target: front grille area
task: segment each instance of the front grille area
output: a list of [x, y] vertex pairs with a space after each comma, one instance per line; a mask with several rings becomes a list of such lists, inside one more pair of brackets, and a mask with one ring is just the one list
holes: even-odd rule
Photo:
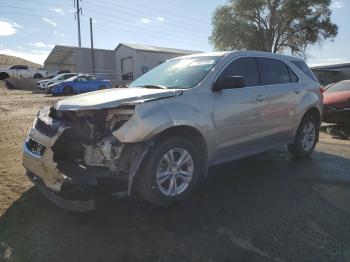
[[35, 125], [35, 129], [36, 129], [41, 133], [46, 135], [50, 137], [53, 137], [56, 133], [57, 132], [56, 128], [53, 127], [48, 125], [43, 121], [38, 118]]
[[46, 146], [43, 145], [30, 138], [26, 143], [26, 145], [29, 151], [34, 154], [38, 156], [42, 156], [46, 150]]

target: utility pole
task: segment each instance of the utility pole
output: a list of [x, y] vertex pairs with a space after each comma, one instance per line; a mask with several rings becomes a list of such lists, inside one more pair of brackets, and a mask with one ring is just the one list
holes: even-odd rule
[[79, 7], [79, 2], [82, 0], [74, 0], [74, 4], [76, 7], [75, 17], [77, 21], [78, 27], [78, 46], [81, 47], [81, 38], [80, 21], [80, 16], [82, 13], [82, 8]]
[[95, 74], [95, 62], [94, 53], [93, 38], [93, 33], [92, 18], [90, 18], [90, 32], [91, 48], [91, 52], [92, 62], [93, 74]]

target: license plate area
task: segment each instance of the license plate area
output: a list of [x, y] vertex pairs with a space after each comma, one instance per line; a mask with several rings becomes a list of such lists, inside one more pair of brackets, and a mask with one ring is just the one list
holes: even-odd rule
[[47, 148], [47, 147], [39, 143], [31, 138], [30, 137], [26, 143], [26, 145], [29, 151], [34, 154], [38, 156], [43, 156]]

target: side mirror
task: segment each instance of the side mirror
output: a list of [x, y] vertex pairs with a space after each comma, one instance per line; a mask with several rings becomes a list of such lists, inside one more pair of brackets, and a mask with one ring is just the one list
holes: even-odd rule
[[219, 91], [224, 89], [228, 89], [243, 88], [245, 85], [244, 78], [241, 76], [229, 76], [221, 78], [220, 79], [220, 76], [214, 84], [213, 89], [215, 91]]

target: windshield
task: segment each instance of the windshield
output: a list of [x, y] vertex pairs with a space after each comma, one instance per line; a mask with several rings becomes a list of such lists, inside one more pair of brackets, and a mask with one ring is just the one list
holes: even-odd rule
[[51, 79], [54, 80], [59, 80], [63, 79], [63, 74], [60, 74], [58, 75]]
[[202, 57], [195, 57], [178, 59], [167, 61], [161, 64], [139, 78], [130, 84], [130, 87], [161, 86], [171, 89], [186, 89], [195, 87], [208, 73], [214, 66], [220, 58], [220, 56], [204, 56]]
[[74, 81], [77, 77], [78, 76], [73, 76], [65, 80], [65, 82], [70, 81]]
[[327, 89], [326, 89], [325, 93], [326, 92], [330, 93], [333, 92], [350, 91], [350, 81], [345, 81], [347, 82], [340, 82], [335, 84], [331, 86]]

